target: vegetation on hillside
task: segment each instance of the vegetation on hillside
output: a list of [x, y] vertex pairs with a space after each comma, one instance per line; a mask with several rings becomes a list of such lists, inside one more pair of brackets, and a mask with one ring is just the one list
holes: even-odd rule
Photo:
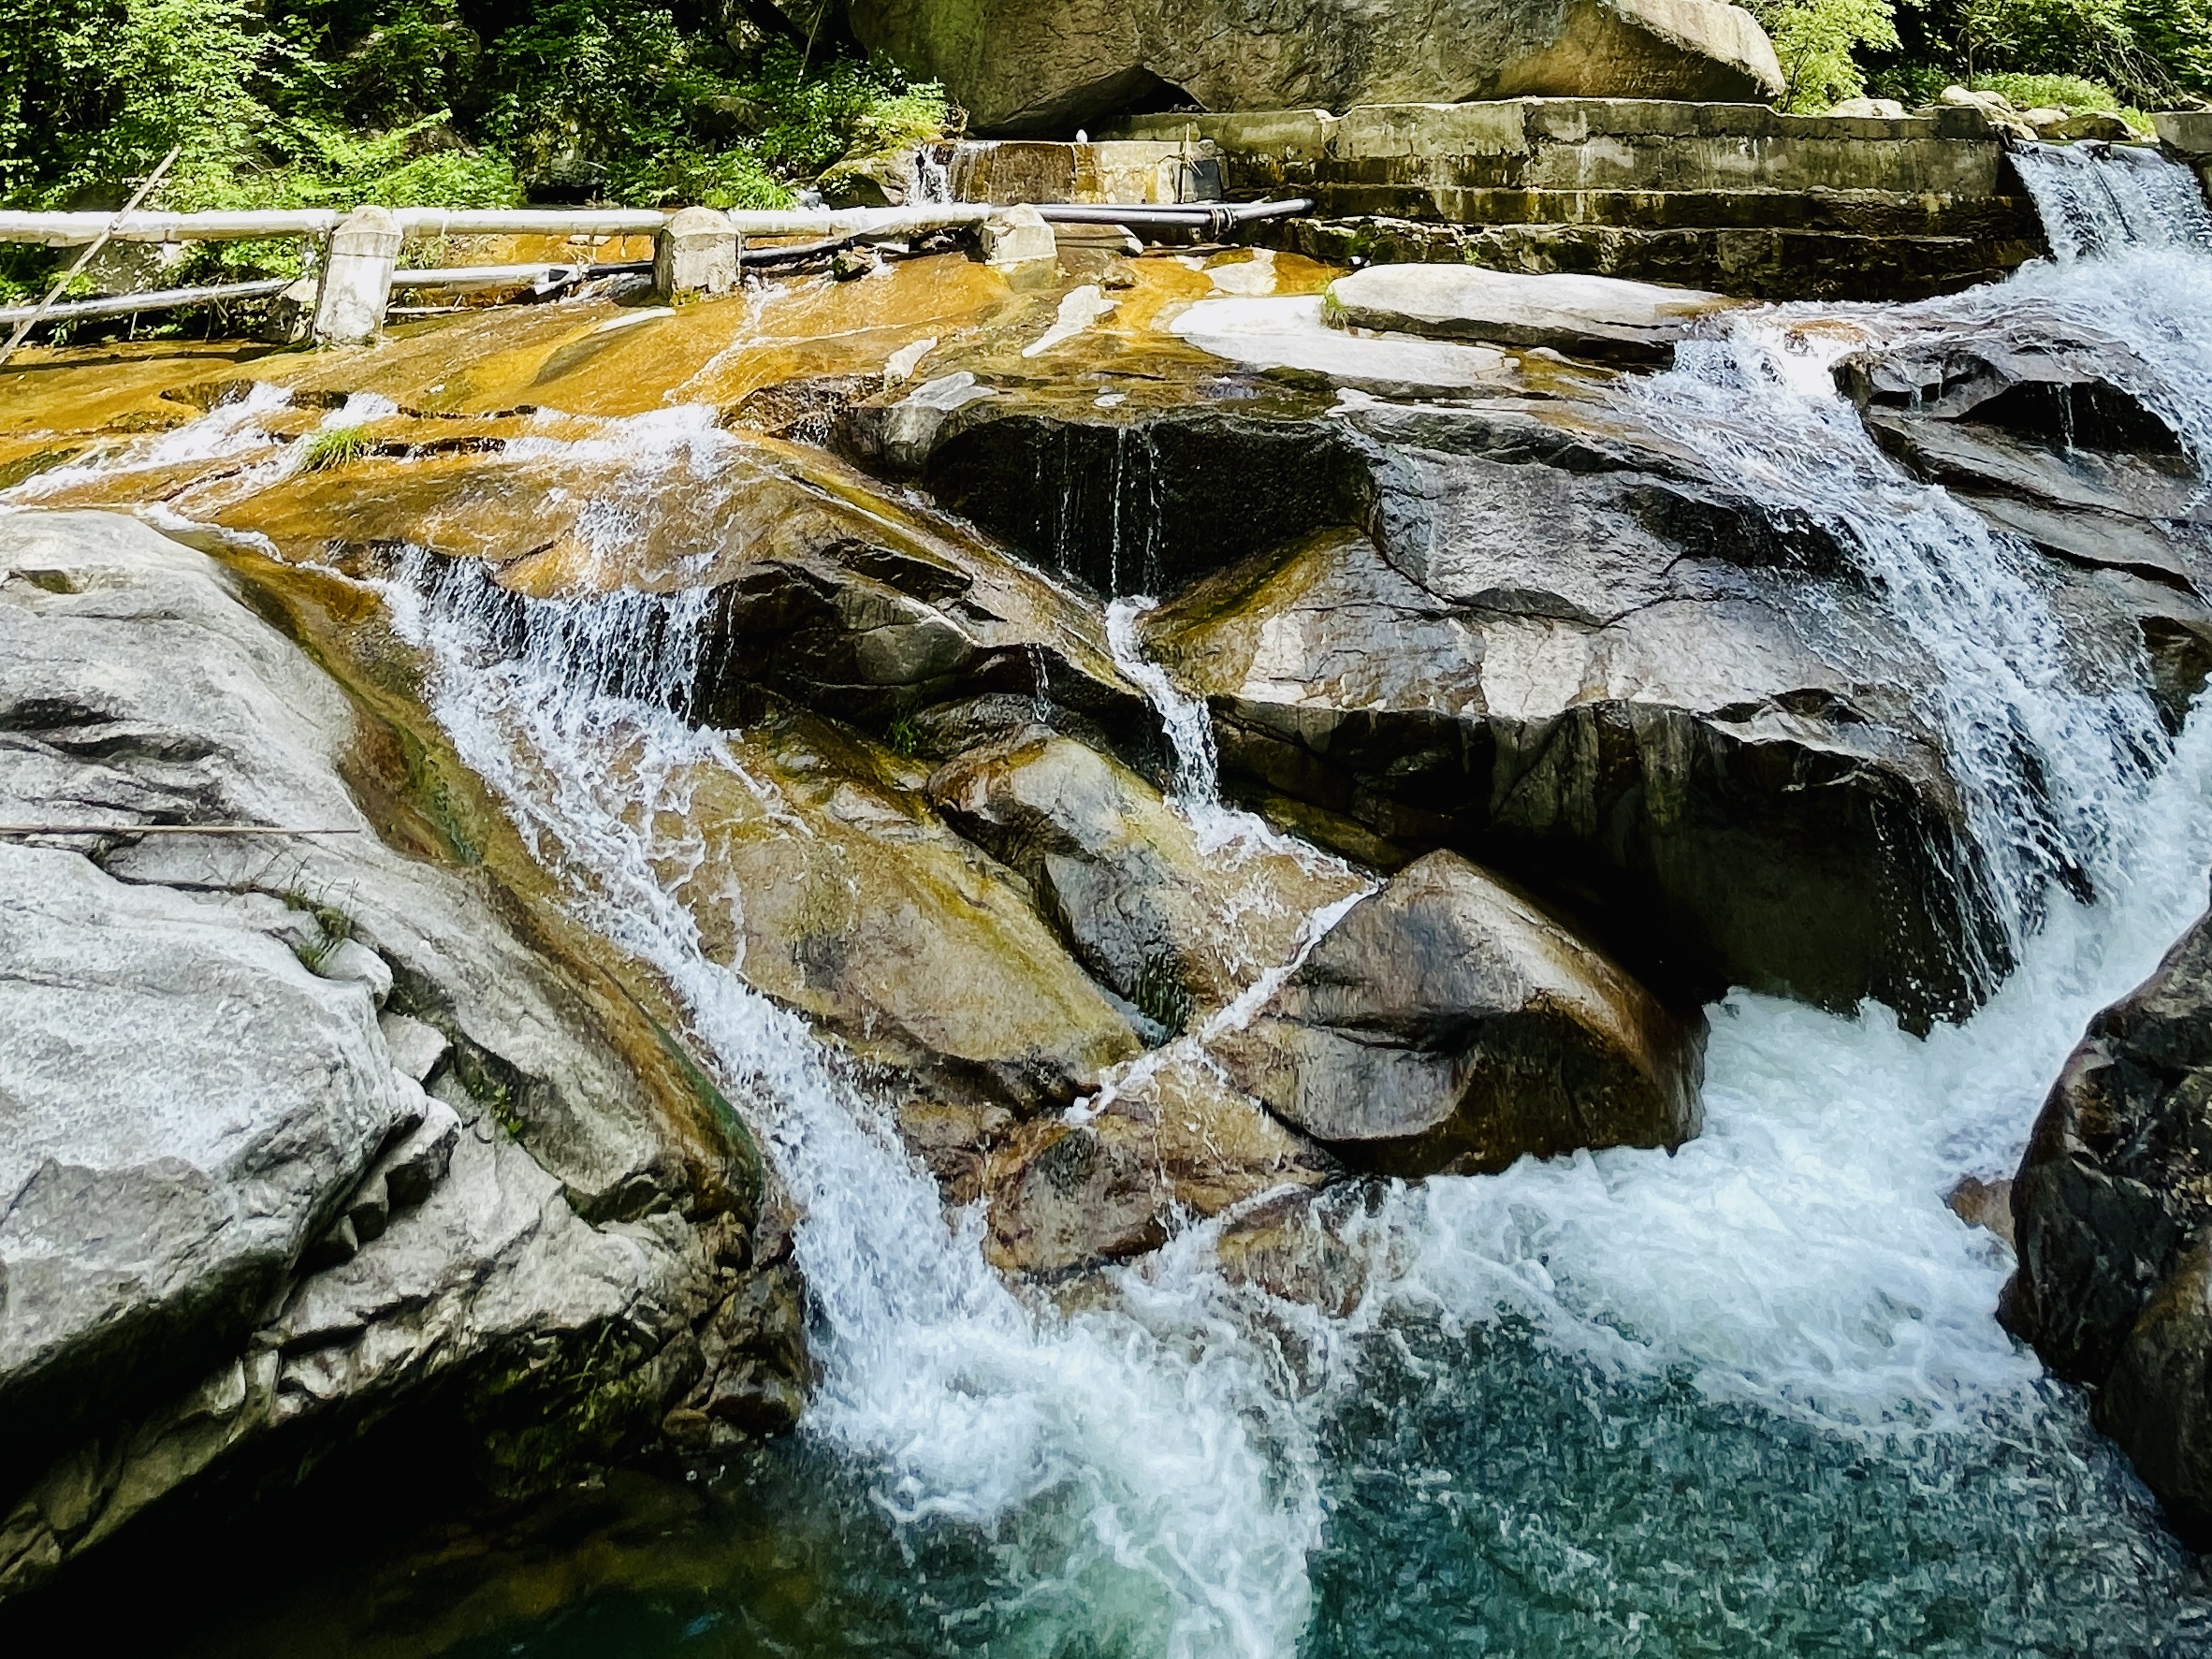
[[1953, 82], [2002, 93], [2017, 105], [2059, 104], [2077, 109], [2153, 109], [2212, 95], [2212, 0], [1747, 0], [1774, 40], [1789, 83], [1784, 107], [1816, 111], [1844, 98], [1871, 94], [1917, 105]]
[[[673, 0], [666, 7], [623, 0], [0, 0], [0, 207], [115, 207], [173, 144], [182, 150], [155, 203], [176, 209], [383, 205], [501, 206], [536, 199], [775, 208], [832, 162], [940, 132], [949, 115], [941, 91], [862, 59], [829, 36], [829, 18], [779, 10], [767, 0]], [[230, 245], [195, 257], [281, 272], [293, 248]], [[0, 267], [0, 295], [30, 274], [21, 255]]]

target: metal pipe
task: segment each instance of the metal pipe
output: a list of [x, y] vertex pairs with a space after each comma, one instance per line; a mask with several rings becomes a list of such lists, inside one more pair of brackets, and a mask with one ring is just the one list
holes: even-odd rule
[[588, 210], [580, 209], [509, 210], [448, 210], [429, 208], [406, 208], [392, 211], [402, 233], [409, 236], [550, 235], [623, 236], [658, 234], [672, 215], [657, 210]]
[[1038, 204], [1036, 210], [1048, 223], [1120, 225], [1130, 227], [1191, 228], [1223, 231], [1247, 222], [1310, 211], [1315, 205], [1309, 197], [1246, 203], [1141, 204]]
[[[203, 287], [153, 291], [57, 304], [47, 311], [41, 321], [50, 322], [117, 316], [190, 305], [271, 297], [289, 286], [295, 279], [278, 278]], [[22, 323], [34, 317], [36, 307], [0, 309], [0, 326]]]
[[[118, 220], [111, 213], [0, 211], [0, 241], [63, 246], [93, 242], [105, 232], [124, 242], [323, 239], [334, 230], [342, 215], [321, 209], [185, 213], [136, 211]], [[542, 235], [626, 236], [657, 233], [671, 215], [653, 210], [452, 210], [412, 208], [392, 211], [400, 230], [408, 236]], [[1002, 205], [959, 203], [901, 208], [738, 212], [727, 215], [740, 237], [882, 235], [976, 226], [1008, 210]], [[1049, 221], [1182, 226], [1188, 224], [1231, 226], [1253, 219], [1311, 211], [1310, 199], [1279, 202], [1190, 204], [1031, 204]]]
[[334, 229], [341, 216], [330, 209], [196, 213], [135, 212], [115, 223], [112, 215], [96, 212], [43, 212], [0, 211], [0, 241], [41, 243], [51, 247], [93, 242], [112, 223], [112, 240], [138, 242], [167, 242], [187, 240], [276, 240], [326, 237]]
[[540, 285], [554, 282], [580, 281], [585, 268], [580, 264], [540, 263], [519, 265], [439, 268], [394, 271], [391, 282], [392, 288], [463, 290]]

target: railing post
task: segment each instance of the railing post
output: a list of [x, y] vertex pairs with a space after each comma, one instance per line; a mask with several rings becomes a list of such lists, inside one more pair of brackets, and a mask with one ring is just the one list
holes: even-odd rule
[[713, 209], [696, 207], [680, 210], [658, 234], [655, 246], [654, 275], [657, 294], [665, 298], [696, 293], [721, 295], [735, 290], [738, 284], [737, 240], [735, 227], [728, 216]]
[[323, 345], [357, 344], [373, 340], [382, 325], [389, 300], [391, 282], [403, 237], [392, 213], [381, 207], [362, 207], [349, 213], [332, 233], [322, 273], [313, 324], [314, 342]]

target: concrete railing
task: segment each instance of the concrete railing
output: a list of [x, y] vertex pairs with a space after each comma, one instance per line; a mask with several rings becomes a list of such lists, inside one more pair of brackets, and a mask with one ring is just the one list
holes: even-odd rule
[[[314, 285], [313, 339], [325, 344], [357, 343], [372, 338], [384, 321], [395, 287], [461, 289], [542, 281], [554, 266], [477, 267], [414, 271], [399, 269], [399, 254], [408, 238], [520, 235], [655, 238], [654, 276], [662, 294], [721, 293], [735, 286], [746, 239], [809, 236], [852, 240], [889, 239], [943, 229], [974, 228], [1007, 218], [1008, 210], [981, 204], [942, 204], [920, 208], [736, 212], [693, 208], [669, 212], [648, 210], [451, 210], [424, 208], [196, 212], [0, 212], [0, 241], [68, 248], [108, 240], [141, 243], [298, 240], [314, 243], [321, 253]], [[263, 283], [171, 290], [57, 306], [44, 313], [54, 320], [124, 314], [128, 312], [263, 296], [290, 284]]]
[[[1256, 203], [1029, 204], [949, 203], [891, 208], [725, 212], [715, 210], [471, 210], [361, 208], [199, 213], [0, 212], [0, 241], [66, 247], [113, 240], [168, 243], [200, 240], [307, 240], [320, 251], [313, 284], [313, 338], [321, 344], [352, 344], [372, 340], [384, 322], [395, 289], [470, 289], [565, 285], [587, 268], [543, 261], [529, 265], [401, 270], [398, 259], [407, 239], [516, 235], [617, 237], [652, 235], [654, 287], [664, 297], [725, 293], [735, 287], [744, 266], [775, 259], [774, 250], [747, 256], [748, 239], [822, 238], [798, 254], [815, 254], [856, 241], [898, 240], [943, 230], [973, 230], [991, 263], [1012, 267], [1055, 256], [1051, 220], [1113, 221], [1219, 236], [1247, 219], [1306, 211], [1312, 203], [1301, 200]], [[265, 283], [171, 290], [43, 308], [38, 314], [52, 320], [103, 316], [262, 295], [292, 284]]]

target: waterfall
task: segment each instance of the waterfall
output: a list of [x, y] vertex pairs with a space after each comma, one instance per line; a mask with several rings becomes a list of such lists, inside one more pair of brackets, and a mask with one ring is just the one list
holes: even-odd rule
[[684, 887], [707, 856], [689, 807], [700, 769], [726, 769], [770, 796], [722, 735], [679, 719], [706, 595], [527, 603], [499, 592], [473, 563], [434, 568], [418, 558], [386, 590], [396, 625], [429, 657], [431, 707], [463, 757], [505, 800], [539, 858], [567, 884], [579, 919], [667, 980], [688, 1011], [690, 1037], [723, 1088], [742, 1103], [802, 1215], [793, 1244], [814, 1303], [821, 1376], [804, 1429], [876, 1472], [877, 1500], [899, 1525], [964, 1524], [1016, 1533], [1045, 1564], [1041, 1579], [1011, 1586], [1031, 1622], [1123, 1629], [1144, 1652], [1259, 1656], [1288, 1653], [1307, 1613], [1303, 1558], [1319, 1538], [1311, 1463], [1271, 1352], [1234, 1339], [1215, 1303], [1220, 1283], [1203, 1272], [1146, 1285], [1127, 1309], [1060, 1317], [1026, 1307], [983, 1261], [978, 1215], [945, 1216], [935, 1182], [910, 1159], [880, 1111], [793, 1016], [705, 953]]
[[2056, 258], [2061, 263], [2147, 249], [2178, 249], [2212, 253], [2212, 216], [2194, 173], [2148, 147], [2098, 143], [2047, 144], [2023, 141], [2011, 146], [2010, 159], [2034, 200]]
[[[1624, 1375], [1684, 1369], [1704, 1393], [1843, 1433], [1906, 1427], [1986, 1433], [1988, 1420], [2032, 1410], [2040, 1370], [1991, 1317], [2009, 1263], [1946, 1212], [1941, 1195], [1960, 1173], [2010, 1174], [2043, 1097], [2090, 1014], [2146, 977], [2175, 936], [2202, 910], [2212, 845], [2212, 732], [2202, 717], [2172, 746], [2140, 689], [2080, 690], [2040, 554], [1991, 528], [1943, 488], [1910, 478], [1873, 444], [1829, 373], [1860, 316], [1879, 320], [1884, 339], [1988, 321], [2029, 298], [2135, 350], [2154, 380], [2128, 386], [2195, 437], [2200, 466], [2212, 453], [2212, 263], [2158, 226], [2142, 236], [2117, 209], [2100, 222], [2107, 256], [2031, 268], [2006, 284], [1909, 307], [1776, 306], [1733, 315], [1716, 336], [1684, 346], [1673, 371], [1624, 385], [1618, 395], [1638, 422], [1666, 431], [1766, 503], [1821, 521], [1852, 555], [1852, 586], [1936, 671], [1923, 713], [1944, 740], [1983, 864], [1978, 871], [2011, 934], [2018, 968], [1972, 1020], [1914, 1039], [1877, 1006], [1847, 1018], [1739, 992], [1711, 1011], [1704, 1132], [1671, 1158], [1620, 1150], [1516, 1169], [1486, 1182], [1433, 1181], [1397, 1195], [1379, 1222], [1412, 1245], [1399, 1296], [1474, 1321], [1510, 1306], [1555, 1346]], [[1833, 642], [1848, 630], [1847, 601], [1825, 600], [1807, 583], [1808, 624]], [[2126, 167], [2131, 182], [2157, 176], [2146, 162], [2067, 162], [2056, 167]], [[2094, 902], [2050, 901], [2054, 882]]]

